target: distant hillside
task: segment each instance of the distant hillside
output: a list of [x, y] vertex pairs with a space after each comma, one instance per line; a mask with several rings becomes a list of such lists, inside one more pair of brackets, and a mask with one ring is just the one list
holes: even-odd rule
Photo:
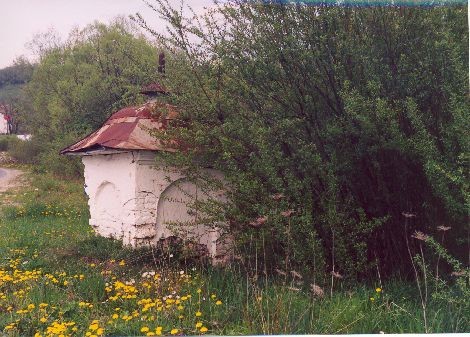
[[0, 102], [8, 103], [16, 100], [19, 96], [21, 91], [21, 87], [30, 81], [34, 70], [34, 66], [25, 59], [21, 58], [16, 60], [14, 64], [5, 68], [0, 69]]
[[26, 84], [7, 84], [9, 85], [4, 85], [0, 87], [0, 102], [10, 102], [19, 96], [21, 92], [21, 88]]
[[10, 66], [0, 69], [0, 86], [11, 84], [24, 84], [28, 82], [31, 78], [34, 69], [34, 65], [33, 65], [27, 60], [23, 58], [18, 58], [20, 59], [15, 60], [14, 64]]

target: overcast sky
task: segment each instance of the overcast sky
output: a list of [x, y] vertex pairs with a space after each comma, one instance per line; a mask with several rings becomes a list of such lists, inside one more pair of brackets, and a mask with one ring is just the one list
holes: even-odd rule
[[[32, 57], [31, 53], [26, 46], [27, 42], [31, 41], [34, 34], [46, 32], [52, 28], [65, 40], [72, 28], [76, 26], [83, 27], [97, 20], [107, 23], [117, 16], [122, 15], [126, 16], [139, 12], [154, 29], [162, 31], [164, 26], [155, 13], [141, 0], [15, 0], [0, 0], [0, 68], [11, 65], [14, 59], [21, 55]], [[210, 6], [212, 0], [185, 0], [196, 12], [203, 11], [204, 6]], [[176, 6], [180, 0], [170, 0], [170, 4], [174, 1]], [[154, 1], [149, 0], [150, 4]]]

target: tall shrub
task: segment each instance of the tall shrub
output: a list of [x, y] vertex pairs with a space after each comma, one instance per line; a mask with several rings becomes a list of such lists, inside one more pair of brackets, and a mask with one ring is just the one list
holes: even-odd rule
[[[180, 154], [166, 156], [169, 162], [186, 168], [190, 174], [198, 165], [213, 167], [224, 172], [229, 189], [227, 202], [222, 209], [214, 207], [213, 216], [224, 221], [243, 247], [261, 247], [263, 252], [254, 248], [252, 257], [273, 268], [284, 266], [339, 273], [359, 278], [378, 272], [383, 276], [408, 271], [410, 267], [404, 237], [416, 229], [433, 233], [438, 225], [451, 222], [456, 230], [452, 245], [454, 251], [462, 256], [469, 247], [464, 237], [467, 212], [462, 194], [435, 168], [442, 167], [452, 170], [458, 166], [459, 155], [468, 151], [468, 78], [467, 49], [468, 33], [465, 6], [421, 8], [397, 7], [337, 7], [234, 1], [213, 7], [205, 14], [187, 19], [167, 2], [158, 0], [155, 8], [168, 22], [171, 33], [159, 39], [176, 53], [167, 66], [167, 77], [162, 79], [173, 93], [171, 100], [181, 108], [181, 119], [160, 138], [179, 138], [182, 148]], [[412, 217], [412, 225], [405, 231], [404, 216]], [[139, 23], [146, 28], [144, 18], [137, 17]]]

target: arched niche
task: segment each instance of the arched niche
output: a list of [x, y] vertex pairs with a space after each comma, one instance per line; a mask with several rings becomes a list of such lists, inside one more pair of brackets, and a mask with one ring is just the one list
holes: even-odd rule
[[202, 194], [195, 184], [185, 179], [180, 179], [170, 184], [161, 194], [157, 206], [156, 233], [156, 240], [173, 236], [177, 236], [185, 240], [191, 240], [207, 246], [210, 254], [215, 252], [216, 233], [208, 227], [201, 224], [197, 224], [199, 213], [194, 207], [187, 206], [194, 203], [195, 200], [203, 200], [208, 199], [206, 195]]
[[119, 222], [121, 217], [122, 209], [122, 205], [119, 191], [113, 183], [106, 181], [99, 185], [96, 191], [94, 201], [94, 206], [96, 219], [95, 223], [98, 225], [98, 230], [104, 234], [113, 235], [111, 234], [116, 234], [120, 231], [121, 227]]

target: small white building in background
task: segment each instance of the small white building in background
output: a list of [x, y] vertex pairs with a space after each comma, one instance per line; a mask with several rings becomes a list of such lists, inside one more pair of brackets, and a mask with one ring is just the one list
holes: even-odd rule
[[0, 134], [7, 134], [8, 132], [8, 123], [4, 115], [0, 113]]
[[9, 132], [8, 123], [7, 114], [5, 109], [2, 108], [5, 106], [1, 105], [0, 106], [0, 134], [8, 134]]
[[32, 139], [32, 135], [30, 134], [17, 134], [16, 137], [21, 140], [26, 141], [28, 141]]
[[[61, 151], [64, 155], [80, 155], [84, 164], [85, 190], [89, 198], [90, 224], [99, 235], [122, 240], [124, 244], [136, 247], [144, 245], [155, 245], [161, 240], [173, 236], [206, 246], [209, 256], [215, 261], [225, 258], [228, 246], [219, 242], [220, 233], [218, 228], [202, 225], [195, 225], [198, 213], [187, 205], [195, 198], [203, 199], [212, 198], [224, 199], [223, 194], [207, 196], [202, 193], [195, 184], [188, 181], [177, 168], [169, 168], [154, 161], [157, 151], [175, 151], [166, 147], [150, 134], [151, 130], [164, 130], [166, 126], [177, 114], [173, 106], [153, 100], [139, 107], [130, 107], [122, 109], [111, 116], [102, 127], [78, 142]], [[146, 87], [143, 93], [150, 95], [157, 95], [165, 93], [164, 89], [156, 83]], [[208, 169], [207, 173], [222, 180], [221, 173]]]

